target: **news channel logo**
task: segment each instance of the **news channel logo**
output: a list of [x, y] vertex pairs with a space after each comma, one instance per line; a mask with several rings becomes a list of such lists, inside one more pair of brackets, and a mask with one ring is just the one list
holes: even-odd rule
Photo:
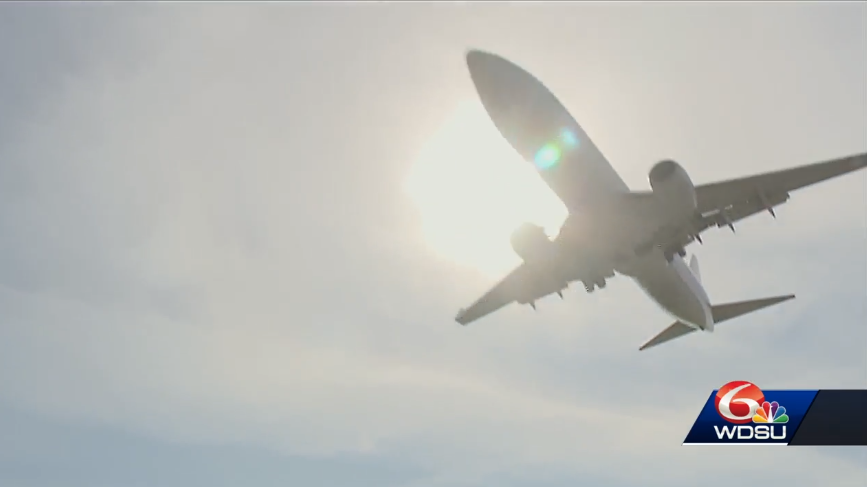
[[781, 406], [778, 401], [767, 402], [764, 393], [756, 384], [745, 381], [732, 381], [720, 388], [714, 396], [714, 403], [716, 411], [729, 425], [713, 425], [718, 440], [729, 439], [784, 440], [787, 435], [786, 423], [789, 419], [785, 407]]
[[781, 390], [773, 391], [764, 391], [755, 384], [747, 381], [732, 381], [712, 392], [683, 444], [775, 444], [784, 445], [788, 444], [814, 399], [816, 391]]

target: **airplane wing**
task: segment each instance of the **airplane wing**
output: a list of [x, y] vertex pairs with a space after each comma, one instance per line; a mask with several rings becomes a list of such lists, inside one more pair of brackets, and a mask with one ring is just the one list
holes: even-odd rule
[[783, 170], [696, 186], [696, 193], [699, 212], [704, 216], [720, 215], [712, 223], [726, 225], [760, 212], [771, 210], [775, 206], [781, 204], [788, 200], [789, 192], [863, 168], [867, 166], [867, 153], [860, 154]]
[[533, 272], [529, 265], [525, 262], [517, 267], [469, 307], [461, 310], [455, 318], [458, 323], [465, 325], [487, 315], [523, 298], [523, 301], [528, 302], [561, 290], [566, 287], [566, 283], [562, 282], [555, 285], [551, 284], [540, 286], [534, 285]]
[[[639, 247], [639, 252], [654, 246], [663, 247], [684, 247], [696, 240], [695, 236], [712, 227], [725, 227], [758, 213], [767, 212], [773, 214], [773, 208], [786, 202], [790, 197], [790, 192], [839, 176], [867, 167], [867, 153], [854, 155], [793, 168], [696, 186], [697, 203], [699, 215], [689, 225], [679, 228], [662, 228], [647, 242]], [[652, 192], [637, 192], [631, 194], [639, 204], [632, 206], [646, 213], [645, 221], [652, 222], [656, 211], [652, 204]]]
[[530, 303], [554, 293], [559, 293], [568, 287], [569, 283], [579, 280], [587, 280], [594, 283], [601, 278], [609, 278], [615, 275], [613, 270], [603, 271], [590, 265], [591, 259], [586, 259], [586, 266], [564, 270], [562, 266], [552, 266], [531, 262], [523, 262], [474, 303], [467, 308], [462, 309], [455, 318], [458, 323], [465, 325], [496, 311], [512, 303], [525, 304]]

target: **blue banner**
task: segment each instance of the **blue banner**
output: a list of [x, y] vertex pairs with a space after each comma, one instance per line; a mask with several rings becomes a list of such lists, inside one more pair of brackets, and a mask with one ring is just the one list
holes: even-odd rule
[[749, 444], [822, 446], [843, 445], [867, 445], [867, 390], [763, 390], [749, 381], [733, 381], [712, 392], [684, 441], [684, 445]]

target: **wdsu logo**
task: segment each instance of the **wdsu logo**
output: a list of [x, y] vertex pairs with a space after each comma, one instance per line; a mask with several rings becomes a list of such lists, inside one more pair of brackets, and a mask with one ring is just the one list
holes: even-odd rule
[[732, 381], [711, 393], [683, 444], [789, 444], [815, 396], [817, 391], [793, 390], [762, 390], [756, 384], [746, 381]]
[[717, 412], [724, 420], [732, 424], [713, 425], [717, 439], [760, 440], [785, 440], [787, 436], [786, 422], [790, 421], [785, 408], [776, 401], [766, 402], [764, 393], [759, 387], [752, 383], [744, 381], [734, 381], [728, 383], [719, 389], [715, 394], [714, 405]]

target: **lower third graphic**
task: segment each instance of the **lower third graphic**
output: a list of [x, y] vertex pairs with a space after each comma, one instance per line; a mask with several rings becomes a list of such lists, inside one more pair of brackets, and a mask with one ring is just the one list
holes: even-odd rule
[[[867, 410], [867, 390], [773, 390], [763, 391], [753, 383], [746, 381], [733, 381], [712, 392], [684, 441], [685, 445], [746, 444], [789, 445], [867, 445], [867, 420], [860, 411]], [[841, 408], [853, 411], [847, 415]]]

